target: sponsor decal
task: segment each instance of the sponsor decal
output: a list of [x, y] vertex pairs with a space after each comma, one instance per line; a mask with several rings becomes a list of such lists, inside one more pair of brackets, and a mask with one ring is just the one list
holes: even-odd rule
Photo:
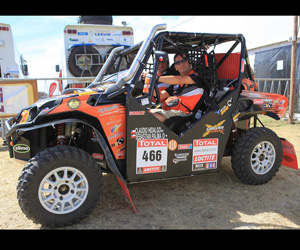
[[227, 102], [225, 106], [222, 107], [222, 108], [215, 112], [216, 113], [220, 115], [223, 115], [225, 112], [226, 114], [226, 112], [232, 105], [232, 96]]
[[197, 139], [193, 141], [193, 158], [192, 171], [196, 171], [203, 170], [213, 169], [217, 168], [218, 142], [218, 139], [216, 138], [212, 138], [214, 139]]
[[137, 168], [137, 174], [142, 174], [153, 173], [162, 172], [166, 172], [166, 166], [152, 166], [154, 167], [149, 167]]
[[241, 72], [244, 73], [244, 68], [246, 64], [246, 61], [243, 57], [241, 67]]
[[238, 113], [233, 117], [233, 121], [236, 122], [238, 121], [238, 117], [240, 114], [240, 112]]
[[173, 159], [173, 161], [176, 165], [177, 163], [183, 161], [187, 161], [187, 157], [189, 156], [189, 153], [180, 153], [178, 154], [173, 155], [176, 157]]
[[131, 138], [134, 139], [138, 140], [147, 139], [164, 139], [168, 136], [167, 135], [161, 127], [139, 127], [141, 128], [136, 128], [130, 131]]
[[129, 114], [129, 116], [138, 116], [145, 115], [145, 111], [130, 111]]
[[224, 126], [222, 126], [225, 121], [226, 120], [224, 120], [220, 122], [215, 125], [211, 125], [207, 124], [204, 125], [208, 128], [206, 128], [206, 132], [202, 134], [204, 135], [201, 136], [205, 137], [211, 133], [217, 133], [215, 132], [224, 133]]
[[78, 32], [78, 35], [88, 35], [88, 32]]
[[97, 36], [111, 36], [111, 33], [110, 32], [100, 31], [99, 32], [95, 32], [94, 35]]
[[149, 139], [147, 140], [137, 140], [136, 166], [136, 173], [139, 174], [153, 173], [162, 172], [166, 172], [167, 170], [167, 162], [168, 144], [168, 140], [166, 139]]
[[204, 163], [194, 164], [193, 167], [193, 171], [207, 170], [212, 169], [216, 169], [216, 162], [210, 162], [208, 163]]
[[183, 150], [192, 149], [192, 144], [179, 144], [178, 146], [178, 150]]
[[112, 144], [111, 143], [111, 147], [113, 147], [123, 144], [125, 141], [124, 137], [117, 139], [117, 141]]
[[173, 140], [170, 140], [168, 144], [168, 146], [169, 150], [173, 151], [176, 150], [177, 146], [177, 141]]
[[116, 124], [112, 127], [110, 131], [112, 132], [110, 133], [114, 133], [117, 132], [120, 127], [122, 124], [121, 122], [120, 124]]
[[253, 104], [257, 104], [260, 105], [264, 103], [264, 100], [262, 99], [254, 99], [253, 102]]
[[98, 111], [100, 114], [104, 114], [105, 113], [106, 115], [112, 113], [113, 110], [117, 112], [118, 108], [118, 105], [110, 105], [112, 106], [108, 106], [98, 109]]
[[30, 147], [28, 145], [22, 144], [18, 144], [14, 146], [13, 149], [16, 153], [26, 153], [30, 151]]
[[136, 138], [136, 130], [134, 129], [135, 130], [131, 130], [131, 138], [134, 139]]
[[93, 153], [92, 156], [94, 159], [103, 160], [104, 159], [104, 155], [102, 154], [97, 153]]
[[77, 98], [73, 98], [68, 101], [67, 106], [71, 109], [78, 109], [76, 108], [80, 107], [81, 103], [79, 99]]

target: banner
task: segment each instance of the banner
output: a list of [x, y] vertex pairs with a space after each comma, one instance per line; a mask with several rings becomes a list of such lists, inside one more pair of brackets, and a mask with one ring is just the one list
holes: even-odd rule
[[20, 110], [35, 103], [38, 99], [37, 82], [36, 80], [29, 80], [23, 79], [25, 80], [10, 81], [8, 82], [4, 81], [0, 81], [0, 118], [8, 118], [14, 116], [18, 114]]

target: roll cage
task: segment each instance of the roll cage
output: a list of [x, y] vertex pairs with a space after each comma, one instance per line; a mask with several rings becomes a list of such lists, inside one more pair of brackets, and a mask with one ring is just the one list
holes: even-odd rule
[[[245, 44], [245, 37], [241, 34], [218, 34], [204, 33], [176, 32], [162, 31], [154, 36], [153, 40], [149, 41], [149, 46], [145, 48], [143, 54], [140, 53], [140, 49], [145, 43], [141, 42], [129, 48], [119, 47], [115, 49], [112, 53], [95, 80], [89, 87], [101, 84], [101, 80], [113, 72], [117, 73], [124, 70], [124, 60], [126, 65], [126, 69], [130, 71], [133, 64], [138, 65], [135, 69], [131, 80], [121, 82], [122, 79], [118, 79], [114, 88], [108, 88], [105, 92], [106, 95], [115, 96], [118, 92], [123, 93], [126, 91], [118, 91], [127, 83], [127, 97], [132, 96], [141, 85], [141, 75], [144, 70], [150, 70], [155, 76], [158, 68], [158, 60], [155, 60], [155, 51], [163, 51], [169, 54], [174, 54], [179, 51], [187, 51], [193, 68], [205, 81], [206, 90], [211, 98], [214, 97], [218, 98], [217, 92], [223, 90], [223, 87], [229, 83], [236, 89], [240, 90], [242, 77], [246, 77], [254, 81], [248, 58], [248, 55]], [[230, 56], [239, 44], [240, 46], [238, 69], [236, 64], [235, 66], [238, 70], [235, 78], [228, 79], [218, 75], [219, 72], [223, 65], [230, 63]], [[231, 44], [226, 53], [221, 53], [217, 54], [216, 50], [219, 46], [231, 42]], [[155, 77], [153, 77], [150, 83], [148, 97], [152, 99], [155, 83]], [[123, 68], [120, 67], [123, 61]]]

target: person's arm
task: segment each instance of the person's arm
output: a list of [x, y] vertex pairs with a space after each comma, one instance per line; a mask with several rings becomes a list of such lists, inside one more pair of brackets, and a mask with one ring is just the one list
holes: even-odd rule
[[196, 82], [189, 76], [184, 76], [170, 75], [168, 76], [163, 76], [159, 77], [158, 81], [161, 82], [172, 85], [190, 84], [194, 84]]

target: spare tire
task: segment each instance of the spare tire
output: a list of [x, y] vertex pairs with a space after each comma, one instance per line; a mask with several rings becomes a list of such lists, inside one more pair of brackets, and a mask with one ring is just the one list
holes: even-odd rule
[[[86, 51], [86, 59], [84, 56], [84, 47], [82, 46], [76, 46], [71, 49], [67, 59], [67, 66], [71, 74], [76, 77], [87, 77], [96, 76], [99, 72], [102, 66], [103, 61], [101, 56], [97, 50], [91, 46], [87, 46], [85, 47]], [[77, 65], [76, 62], [76, 57], [77, 59]]]
[[82, 24], [97, 24], [112, 25], [113, 19], [112, 21], [112, 16], [80, 16], [79, 19], [79, 23]]

